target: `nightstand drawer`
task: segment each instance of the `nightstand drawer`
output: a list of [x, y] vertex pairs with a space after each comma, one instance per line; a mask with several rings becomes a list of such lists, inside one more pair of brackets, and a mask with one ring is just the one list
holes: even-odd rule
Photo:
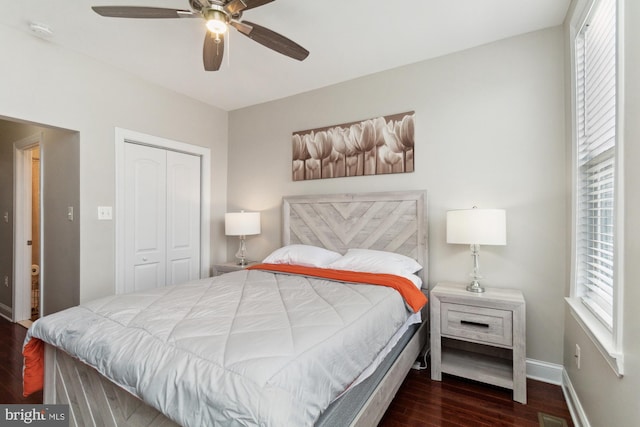
[[508, 346], [512, 346], [513, 340], [512, 320], [513, 312], [509, 310], [504, 310], [459, 304], [447, 303], [441, 303], [441, 335], [446, 336], [460, 338], [482, 343], [488, 343]]

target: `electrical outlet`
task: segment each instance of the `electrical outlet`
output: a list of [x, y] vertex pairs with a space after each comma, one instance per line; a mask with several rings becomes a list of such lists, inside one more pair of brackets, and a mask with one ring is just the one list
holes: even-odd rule
[[112, 207], [110, 206], [98, 206], [98, 219], [101, 220], [112, 220]]
[[9, 279], [7, 275], [5, 275], [4, 278], [4, 283], [5, 287], [9, 287]]
[[581, 349], [579, 345], [577, 343], [575, 349], [575, 353], [574, 355], [577, 368], [578, 369], [582, 368], [581, 367]]

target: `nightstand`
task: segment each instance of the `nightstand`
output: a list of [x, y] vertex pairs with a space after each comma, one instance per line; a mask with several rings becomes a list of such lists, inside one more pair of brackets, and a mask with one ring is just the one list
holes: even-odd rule
[[431, 378], [440, 382], [445, 373], [506, 388], [513, 389], [513, 399], [526, 405], [526, 343], [525, 320], [525, 301], [521, 292], [517, 290], [494, 288], [487, 288], [485, 292], [477, 294], [466, 291], [466, 284], [448, 283], [438, 283], [430, 293], [431, 345]]
[[216, 276], [226, 273], [237, 271], [247, 268], [247, 267], [258, 263], [254, 261], [250, 261], [247, 265], [243, 266], [239, 265], [235, 262], [231, 262], [216, 264], [213, 267], [213, 275]]

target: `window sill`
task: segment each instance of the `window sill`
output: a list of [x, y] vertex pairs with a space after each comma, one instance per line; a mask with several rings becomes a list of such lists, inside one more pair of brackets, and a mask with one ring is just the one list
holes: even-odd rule
[[570, 308], [571, 314], [595, 345], [618, 377], [623, 377], [623, 354], [616, 349], [612, 333], [586, 308], [578, 298], [565, 298], [566, 301]]

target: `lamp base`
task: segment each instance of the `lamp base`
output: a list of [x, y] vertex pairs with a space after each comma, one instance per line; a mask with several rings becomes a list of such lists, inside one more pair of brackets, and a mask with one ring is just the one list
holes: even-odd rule
[[470, 246], [473, 263], [473, 269], [470, 275], [472, 279], [471, 283], [466, 287], [467, 291], [475, 293], [482, 293], [486, 290], [480, 285], [479, 280], [483, 278], [479, 273], [479, 254], [480, 244], [471, 244]]
[[466, 290], [470, 292], [477, 293], [481, 293], [485, 292], [485, 289], [481, 286], [477, 280], [473, 280], [466, 288]]
[[243, 235], [239, 236], [239, 248], [235, 256], [238, 260], [236, 264], [243, 267], [247, 265], [246, 256], [246, 248], [245, 237], [246, 236]]

